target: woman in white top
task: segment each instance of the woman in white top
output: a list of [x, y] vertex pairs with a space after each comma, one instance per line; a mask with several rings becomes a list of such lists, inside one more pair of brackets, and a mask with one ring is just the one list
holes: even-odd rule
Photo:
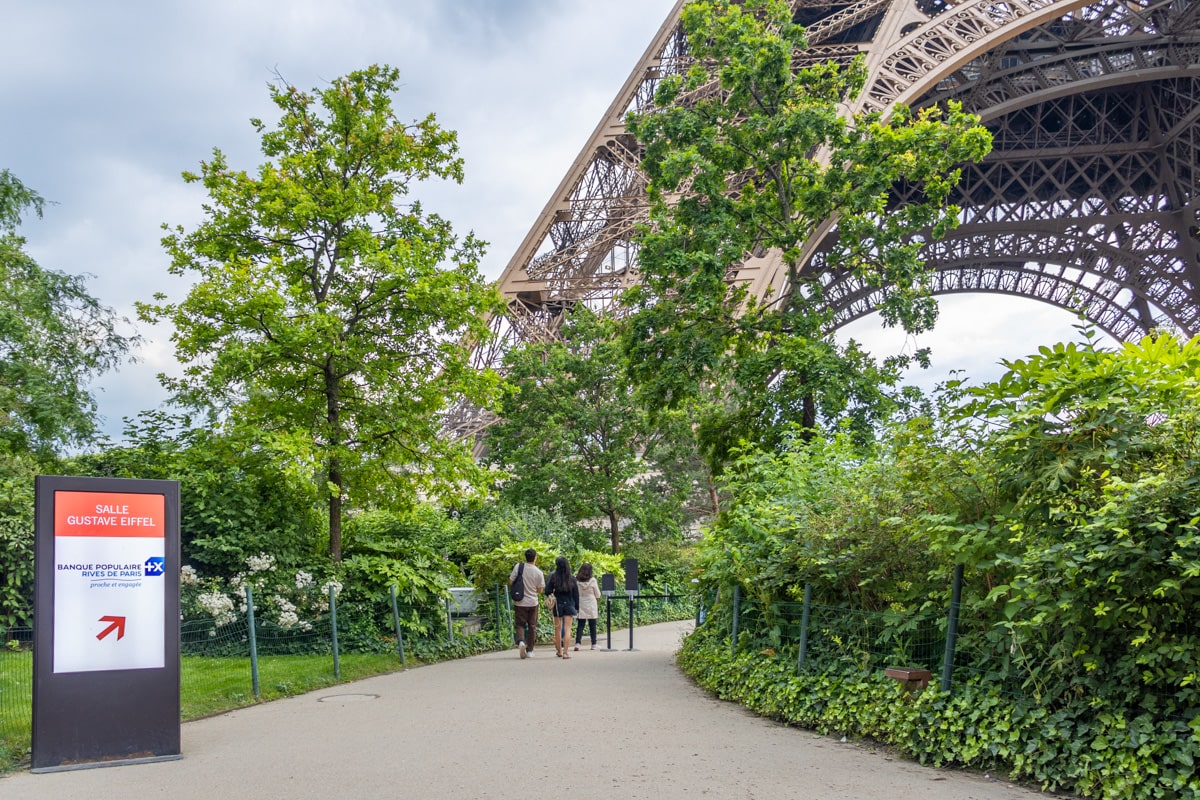
[[581, 565], [576, 577], [579, 593], [579, 606], [577, 614], [577, 625], [574, 650], [579, 651], [585, 623], [588, 623], [592, 650], [596, 650], [597, 636], [596, 632], [598, 611], [598, 600], [601, 596], [596, 579], [593, 575], [593, 568], [591, 564], [586, 562]]

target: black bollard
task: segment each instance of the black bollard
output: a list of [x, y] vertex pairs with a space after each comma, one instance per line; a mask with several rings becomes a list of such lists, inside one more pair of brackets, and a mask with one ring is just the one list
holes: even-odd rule
[[606, 612], [607, 642], [607, 646], [603, 652], [613, 652], [611, 632], [611, 598], [615, 592], [615, 576], [610, 573], [606, 573], [601, 577], [602, 594], [605, 598]]
[[633, 641], [634, 629], [634, 605], [637, 592], [632, 592], [627, 590], [627, 594], [629, 610], [629, 645], [628, 652], [636, 652]]
[[623, 567], [625, 571], [625, 588], [629, 606], [629, 634], [630, 640], [628, 652], [636, 652], [633, 643], [634, 621], [634, 602], [639, 593], [638, 570], [638, 560], [634, 558], [628, 558], [623, 561]]

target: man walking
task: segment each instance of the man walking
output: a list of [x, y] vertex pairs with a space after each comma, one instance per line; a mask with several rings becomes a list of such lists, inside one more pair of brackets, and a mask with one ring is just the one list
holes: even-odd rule
[[522, 581], [523, 595], [513, 601], [515, 636], [521, 659], [532, 656], [536, 639], [539, 596], [544, 591], [545, 581], [543, 573], [535, 566], [536, 552], [531, 548], [524, 551], [525, 562], [515, 565], [509, 579], [510, 586], [518, 580]]

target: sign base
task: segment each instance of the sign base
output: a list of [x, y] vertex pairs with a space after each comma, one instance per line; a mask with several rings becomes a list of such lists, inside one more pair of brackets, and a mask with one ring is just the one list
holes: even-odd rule
[[169, 755], [150, 757], [119, 759], [49, 767], [30, 768], [30, 773], [47, 773], [122, 766], [179, 760], [183, 758], [182, 754]]

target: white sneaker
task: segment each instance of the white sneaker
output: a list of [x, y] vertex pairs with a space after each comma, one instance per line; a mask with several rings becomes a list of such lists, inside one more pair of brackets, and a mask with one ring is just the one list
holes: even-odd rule
[[574, 647], [574, 651], [579, 651], [580, 649], [580, 645], [576, 644]]
[[535, 657], [534, 656], [534, 652], [531, 650], [527, 650], [524, 657], [531, 658]]
[[521, 659], [525, 659], [531, 654], [527, 652], [526, 643], [522, 641], [518, 643], [519, 654]]
[[591, 650], [595, 650], [597, 649], [597, 645], [593, 644], [590, 648]]

